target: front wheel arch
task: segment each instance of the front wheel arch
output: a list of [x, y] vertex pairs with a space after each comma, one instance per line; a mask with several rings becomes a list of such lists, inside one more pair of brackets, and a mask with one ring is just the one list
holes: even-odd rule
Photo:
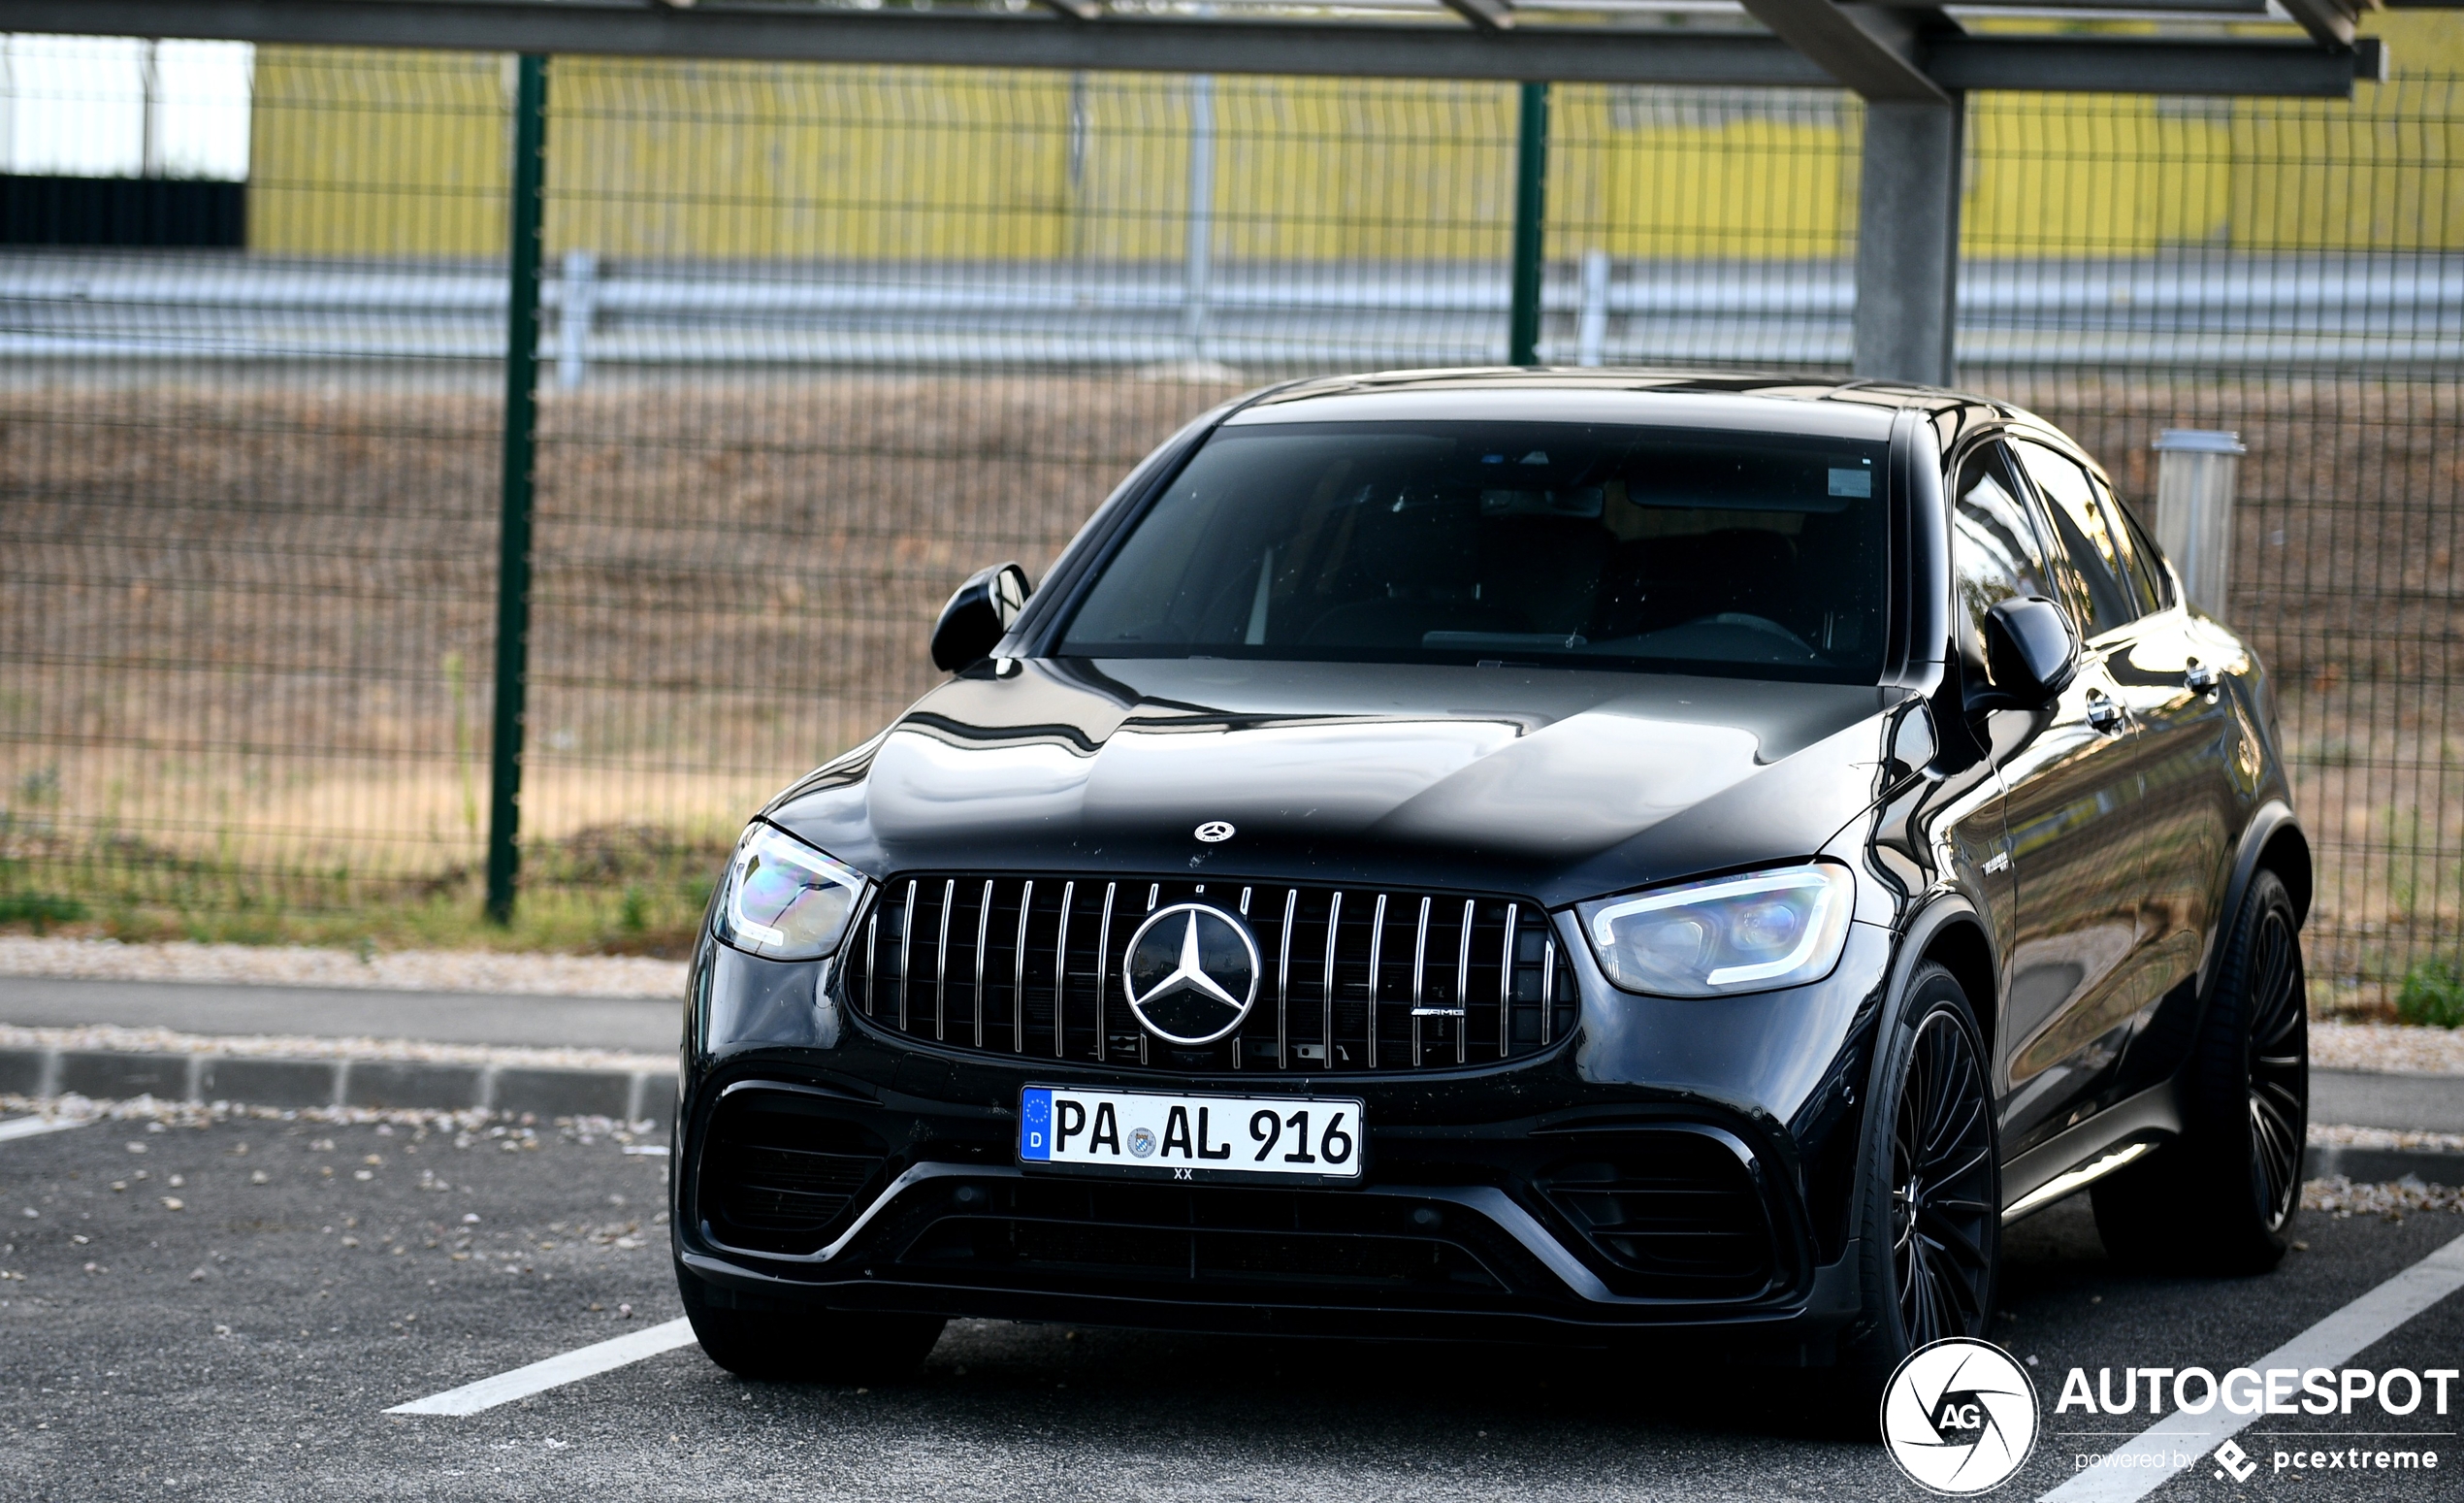
[[[1975, 1024], [1982, 1037], [1989, 1079], [1995, 1077], [1993, 1067], [1999, 1017], [1999, 963], [1985, 915], [1961, 893], [1942, 890], [1907, 920], [1903, 927], [1888, 980], [1877, 1040], [1891, 1028], [1902, 1024], [1914, 977], [1927, 964], [1938, 964], [1950, 971], [1965, 993]], [[1879, 1085], [1883, 1059], [1878, 1042], [1869, 1052], [1862, 1098], [1869, 1100]]]
[[2213, 987], [2231, 925], [2240, 911], [2253, 877], [2261, 869], [2273, 871], [2285, 886], [2292, 903], [2296, 927], [2306, 924], [2314, 892], [2314, 867], [2310, 842], [2288, 804], [2280, 800], [2270, 800], [2259, 806], [2243, 826], [2223, 893], [2216, 909], [2197, 974], [2199, 996], [2204, 999]]
[[1958, 977], [1937, 963], [1912, 958], [1874, 1045], [1873, 1085], [1861, 1125], [1856, 1201], [1857, 1237], [1852, 1244], [1863, 1313], [1843, 1340], [1839, 1356], [1844, 1379], [1853, 1387], [1878, 1395], [1880, 1383], [1909, 1349], [1909, 1333], [1899, 1301], [1898, 1244], [1894, 1232], [1896, 1178], [1889, 1170], [1900, 1114], [1901, 1075], [1917, 1066], [1921, 1041], [1952, 1017], [1957, 1019], [1961, 1052], [1975, 1051], [1969, 1062], [1976, 1113], [1967, 1118], [1984, 1162], [1970, 1166], [1975, 1176], [1962, 1199], [1968, 1215], [1982, 1218], [1974, 1232], [1984, 1268], [1971, 1291], [1975, 1328], [1960, 1334], [1983, 1335], [1990, 1322], [1998, 1258], [2000, 1193], [1999, 1142], [1990, 1077], [1974, 1022], [1975, 1007]]

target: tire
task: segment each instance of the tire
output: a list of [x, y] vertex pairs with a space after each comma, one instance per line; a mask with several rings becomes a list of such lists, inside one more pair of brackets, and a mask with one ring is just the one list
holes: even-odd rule
[[1872, 1438], [1879, 1395], [1893, 1369], [1917, 1347], [1950, 1336], [1985, 1337], [1992, 1315], [1998, 1274], [2001, 1196], [1998, 1136], [1982, 1039], [1964, 991], [1947, 969], [1929, 963], [1914, 974], [1899, 1021], [1886, 1035], [1886, 1051], [1864, 1130], [1857, 1220], [1864, 1321], [1843, 1347], [1834, 1389], [1841, 1420]]
[[2215, 986], [2181, 1075], [2185, 1130], [2156, 1153], [2091, 1187], [2091, 1200], [2100, 1236], [2114, 1258], [2136, 1266], [2213, 1275], [2248, 1275], [2271, 1270], [2284, 1258], [2299, 1200], [2300, 1166], [2307, 1127], [2308, 1080], [2306, 997], [2297, 918], [2287, 891], [2275, 872], [2256, 871], [2233, 922]]
[[714, 1362], [736, 1376], [753, 1381], [794, 1383], [892, 1382], [913, 1376], [934, 1345], [947, 1322], [934, 1316], [794, 1309], [733, 1309], [713, 1305], [703, 1281], [679, 1268], [678, 1281], [684, 1306], [701, 1347]]

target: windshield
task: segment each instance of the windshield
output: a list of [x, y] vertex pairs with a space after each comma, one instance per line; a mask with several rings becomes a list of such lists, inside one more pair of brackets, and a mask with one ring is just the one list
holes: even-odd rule
[[1879, 678], [1885, 576], [1884, 441], [1573, 423], [1430, 421], [1266, 424], [1220, 429], [1136, 526], [1095, 582], [1064, 635], [1062, 654], [1096, 657], [1207, 657], [1386, 662], [1565, 664], [1868, 684]]

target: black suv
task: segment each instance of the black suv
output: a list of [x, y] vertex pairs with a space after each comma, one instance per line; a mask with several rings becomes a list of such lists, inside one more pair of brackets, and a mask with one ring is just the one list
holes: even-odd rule
[[2221, 1272], [2272, 1266], [2296, 1202], [2308, 1097], [2300, 927], [2311, 861], [2289, 807], [2269, 684], [2246, 644], [2196, 609], [2102, 471], [2052, 426], [1990, 399], [1904, 386], [1637, 373], [1468, 371], [1316, 380], [1269, 389], [1205, 415], [1151, 454], [1097, 511], [1036, 589], [1013, 564], [973, 576], [946, 606], [931, 650], [952, 676], [883, 733], [784, 791], [749, 827], [720, 888], [690, 980], [671, 1218], [682, 1296], [708, 1354], [744, 1375], [856, 1378], [914, 1364], [953, 1315], [1239, 1331], [1576, 1340], [1699, 1335], [1871, 1382], [1917, 1344], [1986, 1329], [2003, 1225], [2083, 1187], [2116, 1254]]

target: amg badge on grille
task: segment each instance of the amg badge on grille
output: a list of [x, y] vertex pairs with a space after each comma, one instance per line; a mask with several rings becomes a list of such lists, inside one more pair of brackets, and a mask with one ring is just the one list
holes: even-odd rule
[[1125, 959], [1123, 979], [1130, 1010], [1147, 1032], [1167, 1043], [1194, 1047], [1214, 1043], [1237, 1030], [1255, 1001], [1261, 964], [1256, 943], [1239, 917], [1206, 903], [1181, 902], [1161, 907], [1148, 917], [1132, 936]]

